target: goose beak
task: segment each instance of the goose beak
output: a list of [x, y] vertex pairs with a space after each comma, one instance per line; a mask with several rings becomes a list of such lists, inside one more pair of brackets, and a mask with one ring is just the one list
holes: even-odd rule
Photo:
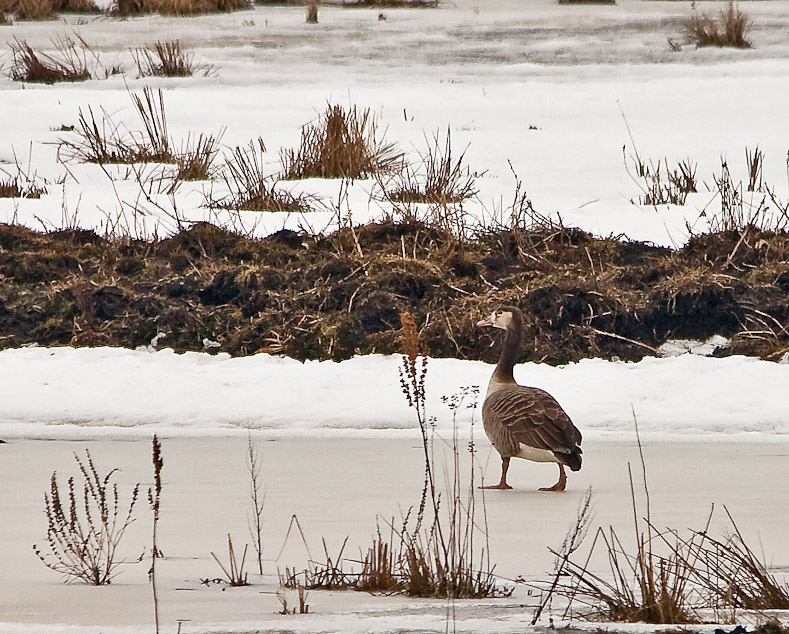
[[490, 316], [486, 318], [481, 320], [477, 322], [476, 326], [493, 326], [493, 322]]

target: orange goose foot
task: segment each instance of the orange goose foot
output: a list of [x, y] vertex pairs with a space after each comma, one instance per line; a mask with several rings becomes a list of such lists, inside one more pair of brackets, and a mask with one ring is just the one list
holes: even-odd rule
[[567, 477], [563, 465], [559, 463], [559, 472], [560, 470], [559, 480], [556, 484], [551, 487], [546, 487], [538, 489], [541, 491], [558, 492], [564, 492], [566, 488]]
[[505, 482], [504, 483], [500, 483], [496, 485], [492, 485], [482, 486], [478, 487], [481, 489], [506, 490], [510, 490], [513, 488]]
[[497, 485], [480, 486], [480, 489], [508, 490], [513, 488], [507, 484], [506, 480], [507, 472], [509, 467], [510, 461], [510, 457], [502, 457], [502, 471], [500, 481]]

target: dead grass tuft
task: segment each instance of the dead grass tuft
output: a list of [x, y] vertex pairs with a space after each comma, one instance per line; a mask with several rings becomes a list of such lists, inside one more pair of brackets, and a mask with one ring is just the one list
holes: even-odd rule
[[693, 16], [685, 23], [685, 31], [689, 41], [699, 47], [713, 46], [722, 47], [751, 48], [752, 43], [746, 36], [751, 23], [746, 14], [741, 11], [734, 1], [730, 0], [726, 9], [721, 11], [717, 18], [705, 13], [699, 13], [694, 9]]
[[388, 171], [401, 162], [402, 156], [394, 144], [387, 144], [378, 134], [378, 126], [375, 116], [367, 109], [360, 111], [354, 106], [348, 110], [338, 105], [328, 105], [326, 110], [314, 124], [308, 124], [302, 128], [299, 149], [282, 150], [281, 157], [284, 179], [288, 180], [308, 178], [337, 178], [354, 179]]
[[[743, 191], [744, 184], [733, 179], [727, 161], [722, 158], [720, 175], [713, 175], [715, 191], [720, 204], [720, 213], [707, 214], [711, 231], [716, 232], [736, 232], [742, 235], [750, 228], [760, 231], [771, 232], [783, 232], [789, 230], [789, 204], [778, 199], [772, 190], [761, 181], [761, 163], [763, 159], [757, 149], [757, 154], [751, 157], [747, 151], [749, 174], [748, 192], [752, 195], [746, 196]], [[764, 190], [764, 194], [757, 190]]]
[[423, 203], [435, 205], [445, 205], [458, 203], [477, 194], [475, 186], [475, 178], [464, 164], [465, 151], [458, 156], [453, 157], [450, 128], [448, 128], [443, 144], [438, 133], [434, 134], [431, 140], [427, 140], [428, 149], [420, 156], [420, 165], [416, 172], [408, 168], [398, 173], [393, 174], [389, 182], [382, 187], [386, 199], [394, 203]]
[[318, 0], [306, 0], [306, 24], [318, 24]]
[[0, 167], [0, 198], [26, 198], [39, 199], [42, 195], [47, 193], [47, 188], [37, 176], [36, 172], [30, 173], [25, 171], [19, 161], [17, 160], [14, 166], [15, 170], [13, 174], [8, 172], [4, 169]]
[[687, 199], [688, 194], [697, 192], [696, 164], [689, 159], [682, 160], [673, 169], [669, 167], [668, 160], [644, 162], [636, 152], [631, 158], [635, 174], [633, 174], [627, 168], [628, 173], [641, 190], [642, 194], [638, 198], [638, 204], [653, 206], [672, 204], [677, 205], [684, 205]]
[[63, 37], [53, 41], [55, 52], [48, 54], [36, 51], [25, 41], [15, 37], [9, 45], [12, 57], [10, 76], [15, 81], [35, 82], [48, 84], [66, 81], [82, 81], [94, 78], [93, 68], [98, 60], [89, 47], [81, 38], [76, 41], [68, 37]]
[[43, 20], [52, 19], [56, 16], [57, 8], [52, 0], [0, 0], [0, 16], [10, 15], [19, 20]]
[[420, 155], [420, 163], [415, 169], [407, 165], [398, 170], [376, 175], [377, 188], [380, 192], [379, 199], [392, 205], [392, 212], [402, 220], [418, 219], [451, 232], [461, 239], [468, 238], [470, 227], [462, 202], [476, 194], [475, 175], [464, 165], [465, 151], [458, 156], [453, 154], [450, 129], [448, 129], [444, 140], [437, 132], [427, 143], [427, 150]]
[[283, 212], [311, 212], [308, 196], [302, 195], [296, 196], [279, 188], [266, 173], [264, 159], [266, 149], [262, 137], [244, 147], [235, 147], [227, 158], [222, 176], [229, 192], [227, 196], [218, 199], [210, 196], [206, 202], [211, 207], [244, 210]]
[[188, 181], [209, 180], [213, 175], [213, 164], [216, 157], [224, 130], [215, 135], [207, 135], [201, 134], [196, 137], [189, 136], [183, 147], [175, 157], [177, 168], [176, 181]]
[[249, 585], [247, 573], [244, 570], [248, 548], [248, 544], [246, 544], [240, 559], [240, 561], [235, 551], [231, 536], [228, 533], [227, 537], [228, 559], [227, 564], [224, 564], [214, 552], [210, 553], [224, 574], [227, 582], [231, 587], [241, 587]]
[[558, 4], [563, 5], [615, 5], [617, 0], [558, 0]]
[[[86, 110], [80, 108], [77, 124], [71, 136], [58, 138], [58, 154], [60, 159], [101, 164], [166, 163], [177, 163], [168, 134], [164, 98], [160, 89], [155, 92], [150, 87], [145, 87], [141, 95], [130, 93], [130, 97], [143, 127], [141, 131], [129, 131], [121, 125], [114, 122], [111, 116], [102, 110], [100, 115], [96, 115], [89, 105]], [[207, 149], [204, 143], [202, 151]]]
[[112, 15], [125, 16], [153, 13], [174, 16], [183, 16], [196, 15], [208, 13], [225, 12], [250, 8], [252, 4], [250, 0], [115, 0], [111, 10]]
[[[158, 41], [153, 44], [136, 49], [133, 53], [140, 77], [154, 76], [167, 77], [188, 77], [194, 75], [196, 71], [201, 69], [194, 62], [194, 54], [183, 49], [179, 40], [171, 41]], [[204, 72], [209, 72], [209, 68], [203, 68]]]
[[[761, 611], [789, 608], [789, 586], [775, 577], [747, 544], [728, 510], [724, 507], [733, 531], [729, 538], [717, 539], [710, 534], [714, 511], [713, 506], [704, 528], [685, 537], [673, 528], [657, 529], [651, 519], [650, 498], [644, 459], [641, 453], [645, 506], [644, 517], [640, 519], [631, 469], [628, 463], [636, 548], [628, 549], [613, 527], [598, 529], [587, 556], [579, 561], [572, 559], [588, 529], [590, 513], [589, 495], [581, 507], [577, 519], [559, 551], [551, 551], [557, 556], [556, 575], [536, 613], [532, 625], [536, 623], [543, 608], [555, 592], [568, 599], [565, 617], [579, 604], [582, 616], [629, 623], [683, 624], [700, 622], [699, 610], [712, 609], [718, 618], [721, 613], [732, 614], [738, 609]], [[591, 571], [597, 548], [608, 562], [608, 572], [599, 574]], [[641, 445], [634, 413], [639, 451]]]

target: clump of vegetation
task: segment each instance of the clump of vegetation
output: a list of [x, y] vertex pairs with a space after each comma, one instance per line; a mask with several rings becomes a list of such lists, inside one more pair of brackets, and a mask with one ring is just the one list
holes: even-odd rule
[[476, 194], [475, 179], [468, 167], [464, 165], [465, 150], [458, 156], [453, 156], [450, 130], [448, 129], [443, 144], [438, 133], [432, 136], [432, 141], [427, 142], [428, 147], [425, 153], [420, 155], [420, 164], [415, 171], [407, 165], [404, 170], [390, 174], [385, 181], [379, 175], [379, 183], [387, 201], [394, 203], [423, 203], [433, 205], [448, 205], [462, 202]]
[[713, 46], [722, 47], [751, 48], [752, 44], [751, 40], [746, 36], [750, 26], [750, 21], [746, 14], [742, 12], [734, 1], [730, 0], [726, 9], [722, 10], [717, 18], [704, 13], [699, 13], [694, 9], [693, 15], [688, 20], [685, 25], [685, 31], [689, 42], [699, 47]]
[[312, 210], [305, 195], [296, 196], [278, 187], [265, 172], [263, 157], [266, 151], [264, 141], [260, 138], [245, 147], [237, 147], [232, 150], [230, 155], [226, 160], [222, 176], [230, 195], [220, 199], [209, 197], [206, 204], [211, 207], [245, 210], [280, 212], [308, 212]]
[[360, 111], [354, 106], [347, 110], [339, 105], [329, 105], [316, 123], [306, 125], [302, 128], [300, 146], [296, 149], [282, 150], [283, 178], [287, 180], [309, 178], [335, 178], [354, 179], [388, 171], [401, 162], [402, 156], [394, 144], [387, 144], [379, 134], [376, 118], [366, 109]]
[[283, 615], [308, 614], [309, 612], [309, 606], [307, 603], [307, 598], [308, 594], [305, 587], [299, 584], [296, 587], [298, 603], [298, 607], [290, 607], [289, 600], [284, 588], [280, 589], [276, 594], [277, 598], [281, 605], [281, 609], [279, 613]]
[[68, 479], [65, 490], [61, 488], [55, 471], [51, 476], [50, 489], [44, 496], [47, 525], [46, 547], [33, 546], [35, 553], [47, 567], [61, 574], [69, 581], [81, 581], [96, 586], [109, 584], [116, 575], [118, 566], [131, 562], [120, 557], [117, 549], [127, 529], [133, 521], [133, 511], [138, 498], [139, 484], [133, 486], [128, 504], [122, 504], [117, 483], [112, 481], [117, 468], [101, 476], [97, 469], [88, 450], [84, 459], [74, 455], [82, 481], [72, 476]]
[[178, 169], [175, 177], [175, 181], [189, 181], [208, 180], [214, 176], [213, 164], [218, 152], [224, 129], [216, 135], [207, 135], [201, 134], [195, 137], [189, 136], [182, 148], [175, 156], [175, 161]]
[[169, 135], [163, 91], [145, 87], [141, 94], [129, 94], [142, 126], [142, 130], [129, 130], [123, 125], [115, 122], [111, 116], [102, 110], [98, 116], [90, 106], [79, 110], [78, 123], [69, 135], [58, 139], [58, 155], [61, 160], [103, 164], [165, 163], [177, 165], [176, 180], [197, 180], [207, 178], [210, 174], [211, 165], [217, 152], [221, 136], [198, 136], [194, 142], [190, 137], [180, 153], [175, 152]]
[[55, 18], [56, 12], [56, 8], [51, 0], [0, 0], [0, 15], [4, 16], [9, 15], [13, 16], [19, 20], [43, 20]]
[[318, 24], [318, 0], [307, 0], [306, 5], [306, 23], [311, 24]]
[[421, 326], [420, 339], [429, 356], [496, 361], [495, 341], [475, 327], [471, 316], [489, 313], [493, 305], [516, 304], [524, 313], [526, 334], [535, 345], [523, 350], [521, 360], [562, 364], [593, 356], [637, 360], [652, 354], [666, 339], [705, 339], [718, 334], [731, 339], [731, 346], [716, 355], [745, 354], [778, 361], [789, 347], [785, 324], [789, 316], [789, 234], [750, 229], [692, 236], [681, 250], [593, 235], [544, 220], [525, 203], [514, 226], [509, 219], [463, 239], [423, 221], [386, 219], [353, 228], [322, 234], [284, 230], [262, 239], [251, 239], [246, 228], [196, 223], [153, 243], [68, 230], [39, 233], [17, 226], [0, 225], [0, 244], [8, 256], [0, 260], [3, 345], [15, 347], [35, 341], [41, 345], [146, 346], [157, 333], [166, 332], [168, 345], [177, 351], [200, 350], [203, 337], [222, 341], [222, 350], [237, 356], [263, 351], [304, 359], [343, 359], [359, 354], [399, 352], [400, 312], [410, 311]]
[[720, 213], [709, 213], [705, 211], [712, 231], [716, 232], [725, 231], [736, 232], [743, 235], [752, 230], [777, 233], [789, 230], [789, 202], [781, 201], [763, 180], [761, 176], [763, 156], [758, 150], [755, 155], [751, 155], [746, 148], [746, 157], [748, 164], [748, 181], [747, 186], [741, 181], [735, 181], [731, 174], [728, 163], [725, 159], [721, 159], [721, 173], [713, 176], [714, 187], [720, 206]]
[[225, 12], [250, 8], [253, 3], [249, 0], [115, 0], [111, 9], [112, 15], [125, 16], [154, 13], [163, 15], [180, 16], [198, 15], [208, 13]]
[[105, 78], [118, 69], [107, 70], [102, 68], [97, 56], [83, 39], [79, 38], [75, 41], [69, 37], [62, 37], [53, 41], [55, 52], [49, 54], [34, 50], [26, 41], [15, 38], [9, 45], [12, 57], [10, 75], [13, 80], [38, 83], [48, 83], [82, 81], [100, 77]]
[[47, 192], [46, 186], [37, 178], [35, 174], [31, 175], [24, 172], [21, 166], [17, 163], [16, 168], [16, 174], [8, 174], [4, 169], [0, 168], [0, 198], [26, 198], [37, 199]]
[[[392, 205], [393, 213], [403, 218], [423, 218], [432, 225], [438, 226], [464, 238], [468, 224], [462, 202], [476, 194], [475, 176], [464, 163], [465, 151], [459, 155], [453, 155], [450, 130], [448, 129], [444, 141], [437, 133], [427, 142], [428, 148], [420, 157], [420, 163], [415, 169], [405, 164], [402, 169], [383, 174], [376, 175], [377, 186], [381, 193], [380, 199]], [[424, 211], [420, 211], [419, 204], [425, 207]]]
[[84, 13], [100, 11], [92, 0], [0, 0], [0, 23], [4, 22], [5, 16], [12, 16], [18, 20], [46, 20], [54, 18], [58, 12], [73, 12]]
[[439, 5], [439, 0], [351, 0], [342, 2], [343, 7], [360, 7], [383, 8], [437, 8]]
[[563, 5], [579, 4], [584, 5], [615, 5], [617, 0], [558, 0], [558, 4]]
[[[591, 510], [591, 492], [582, 500], [577, 518], [559, 551], [551, 551], [557, 558], [555, 576], [532, 621], [533, 626], [553, 594], [558, 593], [568, 600], [565, 616], [572, 612], [585, 618], [600, 618], [607, 621], [681, 624], [701, 622], [700, 610], [773, 610], [789, 608], [789, 586], [779, 581], [748, 546], [728, 510], [724, 508], [735, 534], [721, 541], [710, 534], [714, 505], [703, 529], [683, 536], [675, 529], [658, 530], [652, 520], [646, 468], [634, 413], [642, 470], [645, 503], [643, 519], [638, 507], [631, 468], [628, 464], [635, 533], [635, 548], [628, 549], [613, 527], [597, 529], [587, 556], [579, 560], [574, 557], [589, 529]], [[606, 574], [592, 572], [590, 564], [600, 549], [610, 568]]]
[[336, 556], [330, 557], [324, 540], [325, 562], [316, 563], [311, 556], [308, 568], [300, 572], [287, 569], [281, 580], [283, 586], [329, 589], [353, 589], [366, 591], [399, 592], [415, 597], [460, 598], [484, 598], [510, 596], [512, 589], [501, 585], [494, 573], [495, 566], [491, 565], [484, 512], [479, 512], [476, 492], [473, 427], [469, 446], [472, 453], [472, 464], [467, 478], [461, 472], [460, 445], [457, 426], [457, 412], [464, 408], [477, 409], [479, 387], [462, 388], [458, 394], [444, 399], [453, 414], [453, 436], [448, 442], [450, 449], [447, 484], [443, 491], [436, 483], [432, 426], [425, 409], [426, 395], [427, 357], [422, 353], [415, 319], [409, 312], [401, 314], [403, 354], [400, 372], [400, 387], [419, 424], [425, 463], [424, 482], [418, 506], [408, 511], [401, 523], [389, 522], [388, 538], [383, 536], [379, 524], [371, 544], [356, 563], [361, 565], [361, 571], [347, 571], [343, 565], [347, 537]]
[[213, 552], [210, 553], [224, 574], [226, 582], [232, 587], [240, 587], [249, 585], [248, 576], [244, 570], [248, 548], [246, 543], [240, 560], [236, 554], [230, 534], [227, 535], [228, 558], [227, 565], [223, 564], [217, 555]]
[[211, 69], [207, 67], [200, 67], [194, 63], [194, 54], [183, 49], [179, 39], [170, 41], [157, 41], [152, 44], [136, 49], [133, 53], [140, 77], [156, 76], [163, 77], [188, 77], [194, 75], [199, 69], [206, 73]]
[[668, 160], [645, 163], [636, 153], [632, 160], [635, 172], [634, 180], [642, 192], [638, 200], [639, 204], [654, 206], [667, 204], [684, 205], [687, 199], [688, 194], [697, 192], [696, 164], [689, 159], [681, 161], [673, 169], [669, 167]]

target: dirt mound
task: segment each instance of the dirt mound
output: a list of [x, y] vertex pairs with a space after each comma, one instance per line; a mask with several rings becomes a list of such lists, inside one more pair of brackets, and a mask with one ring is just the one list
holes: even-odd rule
[[494, 360], [497, 354], [495, 333], [474, 327], [475, 321], [498, 305], [515, 304], [525, 312], [526, 342], [521, 359], [564, 363], [592, 356], [638, 360], [669, 338], [704, 339], [716, 333], [732, 339], [732, 346], [721, 354], [745, 353], [777, 360], [789, 347], [789, 235], [757, 232], [712, 234], [692, 238], [684, 249], [675, 251], [643, 243], [597, 238], [578, 230], [552, 228], [541, 231], [488, 231], [463, 242], [446, 232], [418, 222], [396, 223], [390, 221], [342, 230], [327, 236], [311, 236], [284, 230], [257, 241], [202, 222], [167, 239], [152, 243], [130, 240], [108, 240], [90, 231], [35, 232], [18, 226], [0, 225], [0, 346], [38, 344], [146, 346], [159, 332], [167, 335], [160, 343], [179, 351], [204, 349], [203, 340], [220, 341], [220, 349], [239, 356], [264, 351], [306, 359], [345, 359], [355, 354], [399, 352], [399, 314], [407, 309], [416, 316], [426, 350], [432, 355]]

